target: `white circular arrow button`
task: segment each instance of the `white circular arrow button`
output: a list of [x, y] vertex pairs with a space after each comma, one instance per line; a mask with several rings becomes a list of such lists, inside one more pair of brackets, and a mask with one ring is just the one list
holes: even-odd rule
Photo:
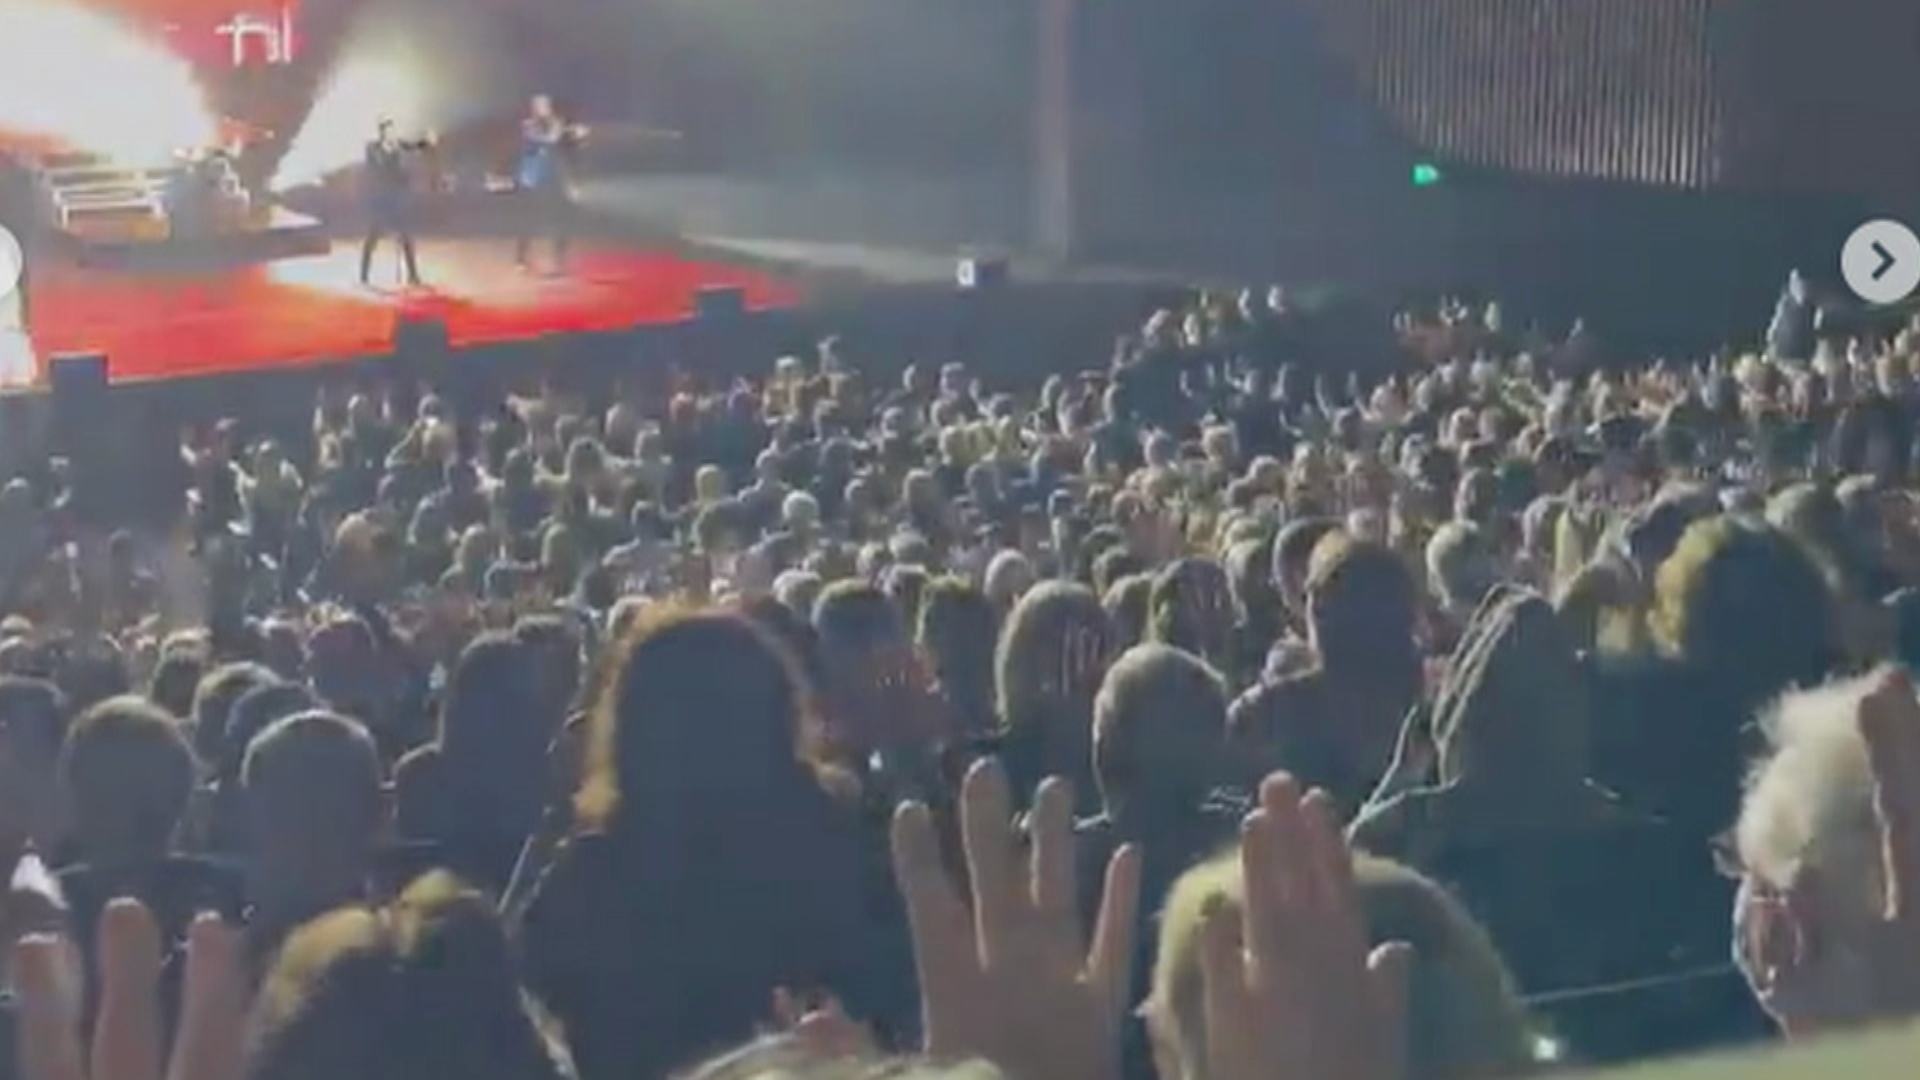
[[1920, 288], [1920, 236], [1904, 224], [1890, 219], [1880, 219], [1863, 224], [1848, 237], [1841, 254], [1841, 271], [1848, 288], [1864, 301], [1874, 304], [1892, 304], [1905, 299]]

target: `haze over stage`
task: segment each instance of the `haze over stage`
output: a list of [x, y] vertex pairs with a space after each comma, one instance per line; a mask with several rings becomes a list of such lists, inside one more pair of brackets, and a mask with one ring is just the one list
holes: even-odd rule
[[165, 163], [177, 147], [209, 145], [217, 136], [217, 125], [190, 63], [169, 50], [165, 43], [131, 24], [80, 5], [49, 0], [0, 0], [0, 132], [54, 138], [69, 148], [104, 154], [128, 166], [143, 167]]

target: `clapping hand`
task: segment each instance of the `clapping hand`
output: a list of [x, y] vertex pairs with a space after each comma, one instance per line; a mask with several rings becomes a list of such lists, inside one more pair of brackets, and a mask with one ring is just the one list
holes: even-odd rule
[[13, 947], [13, 968], [17, 1000], [20, 1075], [26, 1080], [222, 1080], [238, 1080], [241, 1073], [244, 1016], [249, 1003], [239, 933], [210, 915], [200, 917], [189, 930], [181, 1014], [170, 1061], [165, 1061], [165, 1036], [158, 997], [162, 968], [161, 934], [150, 913], [136, 901], [124, 899], [109, 904], [100, 919], [98, 947], [98, 1008], [89, 1050], [81, 1048], [81, 981], [84, 976], [77, 949], [64, 935], [29, 935]]
[[1352, 859], [1325, 793], [1317, 791], [1303, 798], [1290, 776], [1274, 775], [1261, 784], [1259, 806], [1243, 825], [1239, 847], [1246, 892], [1238, 920], [1222, 905], [1203, 913], [1202, 941], [1206, 1055], [1211, 1080], [1273, 1080], [1280, 1077], [1311, 1077], [1317, 1080], [1401, 1080], [1406, 1074], [1406, 995], [1413, 951], [1401, 942], [1368, 949], [1369, 937], [1355, 886]]
[[1140, 880], [1138, 849], [1122, 847], [1108, 867], [1098, 920], [1088, 949], [1078, 915], [1069, 785], [1055, 777], [1040, 785], [1031, 817], [1032, 848], [1026, 852], [1012, 822], [1012, 801], [1006, 777], [996, 762], [976, 763], [962, 784], [959, 813], [973, 901], [971, 912], [945, 868], [932, 817], [924, 804], [906, 803], [895, 816], [892, 834], [894, 870], [907, 907], [919, 977], [926, 1053], [939, 1060], [985, 1059], [1010, 1076], [1070, 1080], [1110, 1080], [1119, 1074], [1120, 1029], [1127, 1010]]
[[1920, 1009], [1920, 705], [1911, 676], [1902, 668], [1883, 669], [1859, 706], [1859, 726], [1866, 745], [1874, 786], [1874, 799], [1881, 835], [1883, 904], [1876, 928], [1881, 944], [1867, 954], [1875, 958], [1876, 996], [1887, 1015], [1909, 1015]]

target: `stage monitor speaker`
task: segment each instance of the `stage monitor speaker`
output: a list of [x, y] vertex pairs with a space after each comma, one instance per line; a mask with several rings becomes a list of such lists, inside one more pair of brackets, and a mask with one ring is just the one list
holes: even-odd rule
[[71, 443], [87, 441], [74, 438], [78, 432], [103, 421], [101, 413], [106, 404], [109, 381], [108, 357], [101, 353], [56, 354], [47, 361], [47, 377], [52, 407], [53, 436], [57, 449], [63, 452]]
[[715, 286], [698, 289], [695, 298], [695, 317], [701, 320], [722, 320], [738, 318], [744, 315], [747, 311], [744, 289], [738, 286]]
[[99, 353], [56, 354], [47, 361], [47, 378], [51, 408], [49, 439], [52, 455], [66, 460], [69, 508], [85, 524], [106, 527], [115, 516], [115, 478], [128, 432], [118, 418], [111, 415], [107, 357]]
[[399, 318], [394, 332], [393, 349], [396, 356], [404, 362], [436, 359], [450, 350], [449, 332], [445, 322], [438, 319], [407, 316]]
[[392, 404], [404, 415], [411, 416], [417, 409], [422, 395], [442, 386], [447, 377], [446, 366], [451, 355], [449, 333], [445, 322], [437, 319], [402, 315], [396, 322], [391, 359], [385, 376], [391, 381]]
[[1003, 256], [964, 255], [959, 259], [956, 269], [956, 284], [962, 291], [1003, 287], [1010, 279], [1010, 262]]

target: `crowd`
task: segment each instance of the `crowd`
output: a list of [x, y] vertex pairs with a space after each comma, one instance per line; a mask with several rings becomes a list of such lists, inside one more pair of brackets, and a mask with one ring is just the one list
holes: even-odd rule
[[1791, 293], [1762, 353], [1690, 363], [1612, 358], [1586, 329], [1549, 341], [1457, 303], [1401, 322], [1402, 370], [1367, 382], [1311, 350], [1281, 289], [1157, 313], [1102, 366], [987, 387], [962, 365], [910, 365], [896, 382], [834, 340], [748, 384], [594, 400], [554, 389], [476, 409], [415, 386], [343, 387], [317, 401], [311, 431], [254, 431], [243, 414], [183, 446], [180, 513], [100, 537], [76, 522], [77, 477], [60, 469], [0, 488], [0, 841], [14, 870], [7, 903], [10, 1064], [26, 1080], [297, 1080], [308, 1077], [634, 1080], [909, 1074], [1048, 1080], [1472, 1080], [1856, 1027], [1920, 1013], [1920, 704], [1903, 668], [1920, 653], [1920, 508], [1908, 488], [1920, 449], [1920, 333], [1824, 340]]

